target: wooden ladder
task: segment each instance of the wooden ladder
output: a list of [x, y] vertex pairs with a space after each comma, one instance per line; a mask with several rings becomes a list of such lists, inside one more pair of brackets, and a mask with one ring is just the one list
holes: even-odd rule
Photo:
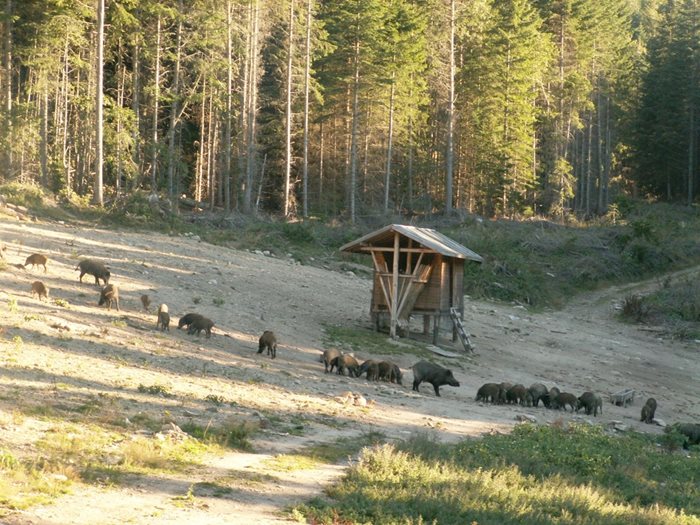
[[464, 347], [467, 352], [473, 353], [474, 347], [471, 342], [469, 335], [466, 331], [463, 324], [460, 314], [457, 308], [451, 306], [450, 311], [450, 316], [452, 320], [454, 326]]

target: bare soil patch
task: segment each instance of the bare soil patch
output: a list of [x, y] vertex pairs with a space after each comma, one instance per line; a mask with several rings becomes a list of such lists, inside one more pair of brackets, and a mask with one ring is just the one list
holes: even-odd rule
[[[98, 229], [53, 223], [30, 223], [0, 219], [0, 238], [6, 247], [7, 268], [0, 273], [0, 304], [4, 314], [0, 339], [0, 448], [32, 454], [32, 445], [50, 430], [52, 423], [30, 414], [26, 407], [80, 406], [98, 395], [111, 400], [108, 417], [131, 419], [141, 412], [183, 423], [216, 424], [233, 418], [249, 420], [262, 428], [253, 439], [253, 452], [228, 452], [189, 469], [186, 474], [152, 477], [135, 476], [133, 482], [89, 485], [74, 484], [70, 493], [49, 504], [5, 515], [0, 521], [11, 524], [157, 524], [292, 523], [285, 508], [317, 495], [344, 471], [341, 464], [287, 472], [270, 469], [266, 459], [311, 445], [379, 430], [389, 439], [402, 439], [417, 431], [434, 432], [440, 439], [452, 441], [491, 432], [507, 432], [521, 415], [533, 416], [540, 423], [581, 419], [603, 424], [617, 421], [633, 430], [658, 433], [661, 428], [640, 423], [640, 409], [648, 395], [658, 399], [657, 417], [668, 422], [698, 420], [699, 343], [669, 340], [660, 329], [622, 324], [615, 318], [617, 304], [629, 293], [659, 286], [658, 280], [607, 289], [578, 298], [562, 311], [535, 313], [519, 306], [468, 300], [465, 321], [478, 353], [451, 359], [435, 356], [434, 360], [451, 368], [462, 387], [441, 387], [442, 398], [436, 398], [429, 384], [423, 384], [420, 393], [411, 392], [411, 365], [420, 359], [411, 353], [397, 354], [396, 343], [387, 338], [387, 356], [405, 370], [404, 385], [379, 384], [325, 373], [317, 357], [327, 344], [324, 326], [337, 325], [369, 329], [370, 280], [301, 264], [291, 259], [213, 246], [190, 237]], [[593, 418], [560, 411], [475, 403], [474, 396], [481, 383], [505, 381], [527, 385], [537, 381], [580, 395], [585, 389], [607, 394], [627, 388], [638, 391], [633, 406], [625, 408], [605, 403], [601, 417]], [[82, 256], [108, 262], [120, 291], [121, 312], [96, 307], [100, 289], [86, 276], [80, 285], [75, 265]], [[178, 317], [194, 310], [216, 321], [212, 339], [191, 336], [177, 329]], [[274, 330], [280, 342], [276, 360], [257, 354], [257, 339], [264, 330]], [[33, 252], [48, 255], [47, 272], [14, 268]], [[166, 302], [172, 319], [170, 332], [156, 332], [156, 308]], [[30, 296], [32, 281], [41, 279], [50, 289], [50, 302]], [[338, 401], [346, 391], [361, 394], [372, 405], [364, 407]], [[161, 385], [172, 395], [163, 398], [138, 391], [140, 385]], [[142, 312], [140, 295], [148, 292], [153, 302], [150, 313]], [[358, 360], [385, 356], [357, 354]], [[446, 348], [459, 352], [458, 347], [442, 340]], [[28, 413], [19, 418], [12, 417], [19, 408]], [[698, 267], [681, 274], [698, 275]]]

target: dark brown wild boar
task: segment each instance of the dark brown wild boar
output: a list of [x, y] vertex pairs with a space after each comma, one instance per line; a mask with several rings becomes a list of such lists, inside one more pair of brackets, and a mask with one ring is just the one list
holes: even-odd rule
[[198, 337], [203, 329], [206, 335], [207, 339], [211, 337], [211, 331], [214, 325], [213, 321], [205, 317], [200, 316], [200, 317], [193, 320], [190, 324], [187, 333], [190, 335], [196, 334]]
[[412, 366], [414, 378], [413, 385], [413, 391], [419, 391], [419, 386], [423, 381], [428, 382], [433, 385], [436, 396], [440, 397], [439, 387], [443, 385], [447, 385], [459, 387], [460, 383], [455, 379], [451, 370], [445, 368], [439, 365], [426, 361], [420, 361]]
[[108, 267], [107, 267], [101, 262], [90, 259], [83, 259], [78, 264], [74, 270], [80, 270], [79, 282], [82, 282], [82, 277], [87, 274], [95, 277], [95, 282], [98, 286], [101, 278], [106, 286], [107, 283], [108, 285], [111, 274]]
[[546, 408], [557, 408], [553, 406], [553, 400], [559, 395], [560, 391], [557, 387], [552, 387], [547, 394], [548, 395], [543, 396], [542, 401]]
[[546, 386], [540, 383], [533, 383], [528, 389], [526, 396], [525, 402], [527, 406], [538, 407], [540, 401], [548, 394], [548, 390]]
[[501, 389], [500, 385], [493, 383], [486, 383], [479, 388], [475, 397], [475, 401], [479, 402], [480, 401], [496, 403], [498, 402], [499, 396]]
[[507, 389], [506, 395], [507, 403], [512, 404], [517, 404], [524, 405], [527, 392], [523, 384], [517, 384]]
[[41, 300], [42, 297], [45, 297], [48, 301], [49, 289], [40, 281], [34, 281], [31, 286], [31, 295], [37, 294], [38, 299]]
[[109, 311], [114, 303], [118, 312], [120, 310], [119, 305], [119, 295], [117, 286], [112, 284], [108, 284], [102, 288], [98, 304], [100, 306], [106, 304]]
[[27, 258], [24, 264], [25, 269], [28, 265], [32, 264], [32, 270], [36, 266], [43, 266], [45, 274], [47, 270], [46, 265], [47, 261], [47, 257], [41, 254], [30, 254]]
[[147, 294], [143, 294], [140, 299], [141, 299], [142, 304], [144, 311], [149, 312], [151, 302], [150, 298]]
[[508, 382], [503, 382], [499, 384], [499, 389], [500, 387], [498, 398], [498, 404], [506, 404], [507, 402], [507, 391], [513, 386], [512, 383]]
[[577, 406], [578, 402], [578, 398], [573, 394], [564, 392], [560, 392], [555, 398], [551, 399], [552, 408], [559, 409], [563, 408], [566, 412], [566, 407], [568, 404], [571, 408], [572, 412], [574, 412]]
[[682, 448], [687, 449], [691, 445], [696, 445], [700, 444], [700, 424], [696, 423], [675, 423], [665, 429], [666, 432], [675, 431], [681, 433], [685, 438]]
[[379, 381], [379, 362], [375, 360], [369, 359], [371, 360], [365, 360], [360, 366], [357, 373], [357, 377], [361, 377], [363, 373], [366, 373], [366, 379], [369, 381]]
[[352, 356], [348, 354], [342, 354], [332, 360], [331, 364], [337, 367], [337, 373], [343, 376], [346, 369], [349, 377], [359, 377], [359, 362]]
[[641, 421], [642, 421], [648, 424], [652, 423], [655, 415], [655, 411], [657, 407], [657, 403], [655, 398], [648, 398], [644, 406], [641, 411]]
[[594, 417], [597, 417], [598, 409], [602, 415], [602, 397], [599, 395], [589, 391], [585, 392], [578, 398], [577, 402], [576, 413], [583, 407], [587, 416], [593, 413]]
[[257, 353], [261, 353], [267, 348], [267, 355], [271, 356], [272, 360], [276, 357], [277, 345], [277, 340], [275, 334], [271, 331], [264, 331], [264, 332], [259, 339], [259, 348]]
[[157, 315], [157, 319], [156, 328], [160, 328], [161, 331], [169, 331], [170, 318], [169, 314], [169, 310], [167, 304], [163, 303], [159, 307]]
[[178, 323], [178, 328], [181, 329], [185, 326], [188, 331], [190, 326], [194, 320], [203, 318], [202, 314], [194, 313], [188, 313], [181, 317]]
[[382, 361], [378, 363], [378, 379], [383, 381], [387, 381], [393, 383], [402, 384], [402, 374], [400, 368], [394, 363], [390, 361]]

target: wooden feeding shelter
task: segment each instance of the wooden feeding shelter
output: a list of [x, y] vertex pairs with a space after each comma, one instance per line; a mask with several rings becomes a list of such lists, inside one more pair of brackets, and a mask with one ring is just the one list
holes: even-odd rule
[[342, 246], [339, 251], [371, 254], [374, 264], [374, 281], [370, 312], [378, 331], [383, 319], [389, 318], [390, 336], [396, 338], [397, 326], [408, 326], [408, 318], [412, 315], [422, 315], [424, 320], [423, 332], [428, 334], [431, 319], [433, 323], [433, 343], [436, 344], [441, 320], [445, 316], [453, 320], [453, 338], [459, 335], [466, 349], [471, 350], [471, 343], [462, 325], [464, 310], [463, 278], [465, 261], [483, 262], [483, 257], [433, 229], [397, 224], [392, 224]]

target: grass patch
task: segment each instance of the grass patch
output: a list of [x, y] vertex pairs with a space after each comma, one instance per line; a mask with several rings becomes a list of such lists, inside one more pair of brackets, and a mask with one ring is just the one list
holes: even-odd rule
[[202, 426], [196, 423], [188, 422], [181, 427], [184, 432], [205, 443], [210, 444], [214, 444], [226, 448], [248, 451], [252, 450], [252, 445], [250, 439], [259, 428], [259, 424], [249, 421], [231, 419], [218, 426], [212, 426], [210, 421], [206, 426]]
[[390, 340], [387, 335], [368, 329], [337, 326], [324, 326], [325, 335], [324, 346], [329, 347], [335, 347], [346, 352], [357, 352], [364, 356], [413, 354], [418, 357], [430, 357], [432, 354], [423, 348], [420, 343], [407, 339], [403, 339], [398, 343]]
[[700, 525], [700, 487], [697, 476], [700, 471], [700, 458], [696, 452], [689, 457], [665, 452], [644, 435], [610, 436], [599, 427], [573, 425], [565, 429], [520, 424], [511, 434], [490, 436], [446, 446], [421, 436], [399, 446], [383, 445], [366, 449], [343, 481], [328, 491], [331, 501], [317, 499], [292, 511], [315, 523], [417, 524], [421, 523], [499, 525], [515, 524], [666, 525]]
[[71, 480], [74, 476], [72, 469], [63, 468], [52, 465], [46, 465], [41, 460], [31, 459], [20, 459], [8, 451], [0, 449], [0, 518], [9, 514], [14, 510], [26, 509], [32, 506], [49, 502], [55, 498], [70, 491]]
[[657, 291], [645, 296], [635, 295], [627, 297], [623, 300], [621, 315], [626, 320], [639, 323], [650, 323], [665, 326], [673, 336], [688, 339], [696, 339], [700, 337], [700, 283], [695, 279], [683, 278], [675, 282], [666, 280]]
[[172, 393], [170, 391], [170, 387], [158, 384], [148, 385], [139, 384], [137, 388], [138, 392], [143, 393], [165, 397], [172, 397]]

